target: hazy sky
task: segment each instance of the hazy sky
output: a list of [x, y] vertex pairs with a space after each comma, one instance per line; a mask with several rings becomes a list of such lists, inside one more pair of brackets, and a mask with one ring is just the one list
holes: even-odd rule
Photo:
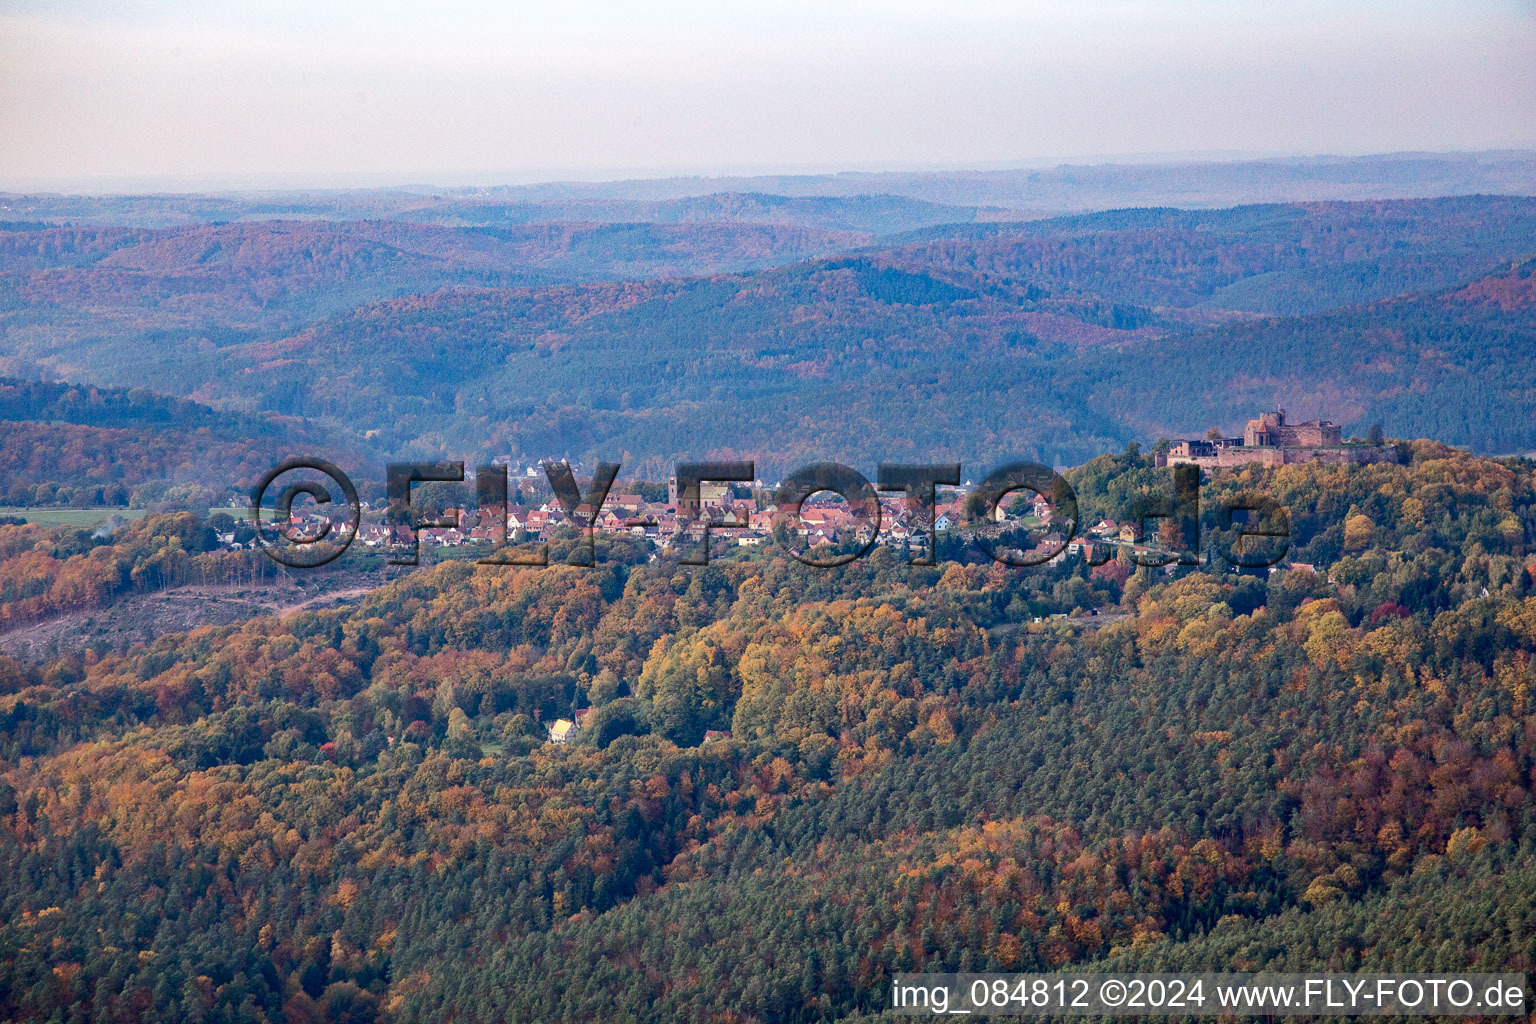
[[1320, 153], [1536, 147], [1536, 0], [1274, 0], [946, 0], [700, 2], [565, 0], [490, 3], [273, 1], [251, 4], [0, 0], [0, 188], [147, 178], [236, 182], [473, 182], [659, 173], [994, 165], [1093, 155], [1213, 152]]

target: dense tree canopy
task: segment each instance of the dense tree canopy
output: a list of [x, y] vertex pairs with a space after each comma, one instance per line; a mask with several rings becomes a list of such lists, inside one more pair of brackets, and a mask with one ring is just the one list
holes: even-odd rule
[[[1206, 495], [1264, 488], [1288, 508], [1306, 570], [1101, 573], [1077, 562], [1016, 571], [973, 556], [927, 569], [902, 565], [891, 548], [837, 570], [812, 570], [771, 551], [686, 567], [625, 542], [600, 542], [597, 568], [496, 569], [459, 561], [421, 569], [347, 607], [165, 636], [146, 646], [33, 664], [0, 659], [1, 998], [9, 1019], [519, 1019], [848, 1020], [875, 1009], [893, 971], [1061, 967], [1528, 970], [1533, 956], [1536, 602], [1533, 465], [1414, 443], [1411, 465], [1244, 470], [1207, 481]], [[1164, 476], [1133, 451], [1073, 472], [1084, 505], [1111, 510]], [[6, 565], [35, 556], [41, 529], [6, 527]], [[543, 724], [595, 708], [571, 744], [548, 744]], [[146, 541], [197, 525], [172, 518], [144, 526]]]

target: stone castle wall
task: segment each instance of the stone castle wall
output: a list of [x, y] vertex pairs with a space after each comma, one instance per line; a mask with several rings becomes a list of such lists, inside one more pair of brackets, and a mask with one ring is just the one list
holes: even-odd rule
[[1322, 419], [1297, 423], [1288, 423], [1284, 410], [1263, 413], [1255, 419], [1248, 421], [1243, 434], [1243, 447], [1323, 447], [1340, 445], [1342, 441], [1342, 428], [1336, 424]]
[[1212, 456], [1188, 456], [1173, 452], [1158, 456], [1157, 465], [1193, 464], [1204, 468], [1231, 468], [1249, 465], [1278, 466], [1314, 462], [1333, 465], [1354, 464], [1394, 463], [1398, 461], [1396, 447], [1390, 447], [1353, 446], [1330, 446], [1231, 448], [1218, 449]]
[[1342, 440], [1342, 428], [1326, 422], [1309, 422], [1300, 424], [1280, 426], [1275, 432], [1278, 444], [1284, 446], [1315, 447], [1338, 446]]
[[1273, 466], [1310, 462], [1330, 464], [1365, 464], [1397, 461], [1396, 448], [1342, 444], [1342, 427], [1329, 421], [1320, 419], [1298, 423], [1288, 423], [1284, 409], [1261, 414], [1247, 423], [1242, 437], [1176, 441], [1155, 459], [1158, 466], [1192, 464], [1207, 468], [1228, 468], [1255, 464]]

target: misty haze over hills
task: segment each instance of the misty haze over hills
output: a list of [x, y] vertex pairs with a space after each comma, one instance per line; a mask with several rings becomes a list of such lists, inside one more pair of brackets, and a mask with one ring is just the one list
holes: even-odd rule
[[158, 227], [207, 221], [291, 217], [344, 219], [384, 217], [450, 224], [500, 224], [551, 221], [645, 221], [748, 220], [886, 232], [930, 224], [1026, 217], [1136, 206], [1219, 207], [1250, 203], [1536, 193], [1536, 152], [1517, 150], [1473, 153], [1409, 153], [1356, 157], [1305, 157], [1215, 162], [1066, 164], [1049, 168], [1006, 170], [905, 171], [737, 177], [678, 177], [600, 182], [573, 181], [511, 186], [401, 186], [372, 189], [327, 189], [137, 195], [0, 194], [0, 220], [42, 220]]

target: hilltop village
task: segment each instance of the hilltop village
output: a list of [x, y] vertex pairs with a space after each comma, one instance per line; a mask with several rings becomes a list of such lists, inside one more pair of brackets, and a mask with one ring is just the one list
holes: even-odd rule
[[[442, 549], [541, 542], [563, 526], [586, 526], [602, 534], [626, 535], [652, 542], [662, 553], [677, 544], [699, 542], [706, 524], [716, 542], [746, 548], [766, 544], [780, 527], [789, 530], [798, 550], [849, 544], [893, 545], [920, 556], [927, 550], [930, 525], [936, 534], [977, 529], [1026, 531], [1030, 546], [1014, 550], [1033, 559], [1055, 561], [1076, 556], [1098, 565], [1119, 551], [1155, 557], [1161, 551], [1153, 537], [1143, 537], [1139, 524], [1103, 520], [1072, 531], [1070, 520], [1055, 509], [1049, 498], [1024, 491], [1009, 494], [986, 521], [968, 520], [966, 507], [971, 487], [944, 488], [931, 514], [902, 495], [881, 494], [878, 525], [860, 508], [848, 505], [827, 492], [802, 506], [798, 521], [784, 517], [767, 496], [772, 490], [707, 482], [700, 486], [700, 517], [691, 519], [681, 508], [675, 478], [652, 501], [637, 493], [609, 493], [598, 510], [579, 504], [572, 515], [553, 495], [539, 503], [507, 505], [504, 532], [470, 508], [447, 508], [443, 515], [457, 527], [415, 529], [415, 539], [422, 547]], [[1190, 464], [1212, 470], [1252, 465], [1277, 466], [1308, 462], [1363, 464], [1398, 461], [1394, 445], [1344, 441], [1339, 425], [1322, 419], [1291, 424], [1282, 408], [1248, 421], [1242, 436], [1163, 442], [1153, 452], [1157, 467]], [[366, 549], [394, 550], [412, 545], [412, 529], [380, 520], [373, 509], [356, 537]], [[295, 512], [287, 528], [291, 536], [316, 535], [324, 522], [313, 512]]]
[[[538, 505], [510, 505], [507, 510], [507, 536], [510, 541], [539, 541], [563, 526], [590, 523], [597, 533], [628, 535], [653, 542], [664, 550], [676, 543], [699, 540], [706, 520], [711, 534], [739, 547], [761, 546], [772, 537], [780, 509], [770, 501], [732, 492], [726, 484], [701, 485], [699, 517], [693, 519], [681, 508], [673, 480], [666, 501], [648, 501], [637, 493], [608, 494], [594, 518], [590, 505], [578, 505], [573, 516], [554, 496]], [[808, 549], [850, 541], [868, 542], [873, 531], [875, 543], [902, 545], [918, 550], [927, 546], [929, 515], [903, 497], [882, 496], [878, 530], [864, 510], [841, 503], [806, 503], [800, 511], [798, 526], [793, 528]], [[424, 543], [442, 547], [492, 543], [497, 539], [494, 524], [483, 524], [471, 510], [451, 509], [446, 512], [464, 524], [459, 528], [418, 531]], [[369, 548], [410, 542], [408, 529], [378, 522], [361, 527], [359, 538]], [[966, 492], [961, 489], [953, 499], [937, 503], [932, 514], [932, 529], [943, 532], [960, 527]], [[1030, 494], [1025, 511], [1031, 526], [1050, 526], [1057, 518], [1048, 500]], [[998, 515], [999, 522], [1008, 519], [1006, 507]]]
[[[785, 539], [798, 550], [852, 544], [892, 545], [918, 557], [927, 553], [930, 526], [935, 533], [1019, 530], [1029, 537], [1029, 546], [1020, 553], [1054, 561], [1077, 555], [1099, 564], [1121, 545], [1148, 552], [1136, 527], [1105, 520], [1073, 530], [1071, 519], [1058, 513], [1049, 498], [1024, 491], [1008, 494], [987, 519], [967, 520], [969, 485], [947, 490], [929, 512], [903, 495], [881, 495], [879, 524], [861, 508], [844, 503], [828, 492], [804, 503], [797, 519], [783, 515], [764, 489], [733, 491], [725, 484], [703, 484], [698, 517], [692, 518], [679, 505], [675, 484], [671, 481], [664, 500], [649, 500], [636, 493], [609, 493], [594, 517], [591, 505], [578, 505], [572, 514], [553, 495], [537, 504], [507, 505], [505, 531], [472, 508], [444, 508], [442, 520], [458, 522], [457, 527], [410, 527], [386, 521], [381, 510], [363, 502], [365, 517], [356, 538], [363, 548], [392, 553], [416, 543], [429, 550], [542, 542], [562, 528], [588, 525], [597, 533], [628, 536], [652, 542], [663, 553], [676, 545], [700, 542], [707, 524], [712, 542], [743, 548], [759, 547], [774, 539], [776, 528], [789, 531]], [[327, 519], [318, 509], [294, 510], [283, 532], [293, 540], [318, 539], [327, 526]], [[244, 523], [218, 537], [226, 548], [255, 545]]]

